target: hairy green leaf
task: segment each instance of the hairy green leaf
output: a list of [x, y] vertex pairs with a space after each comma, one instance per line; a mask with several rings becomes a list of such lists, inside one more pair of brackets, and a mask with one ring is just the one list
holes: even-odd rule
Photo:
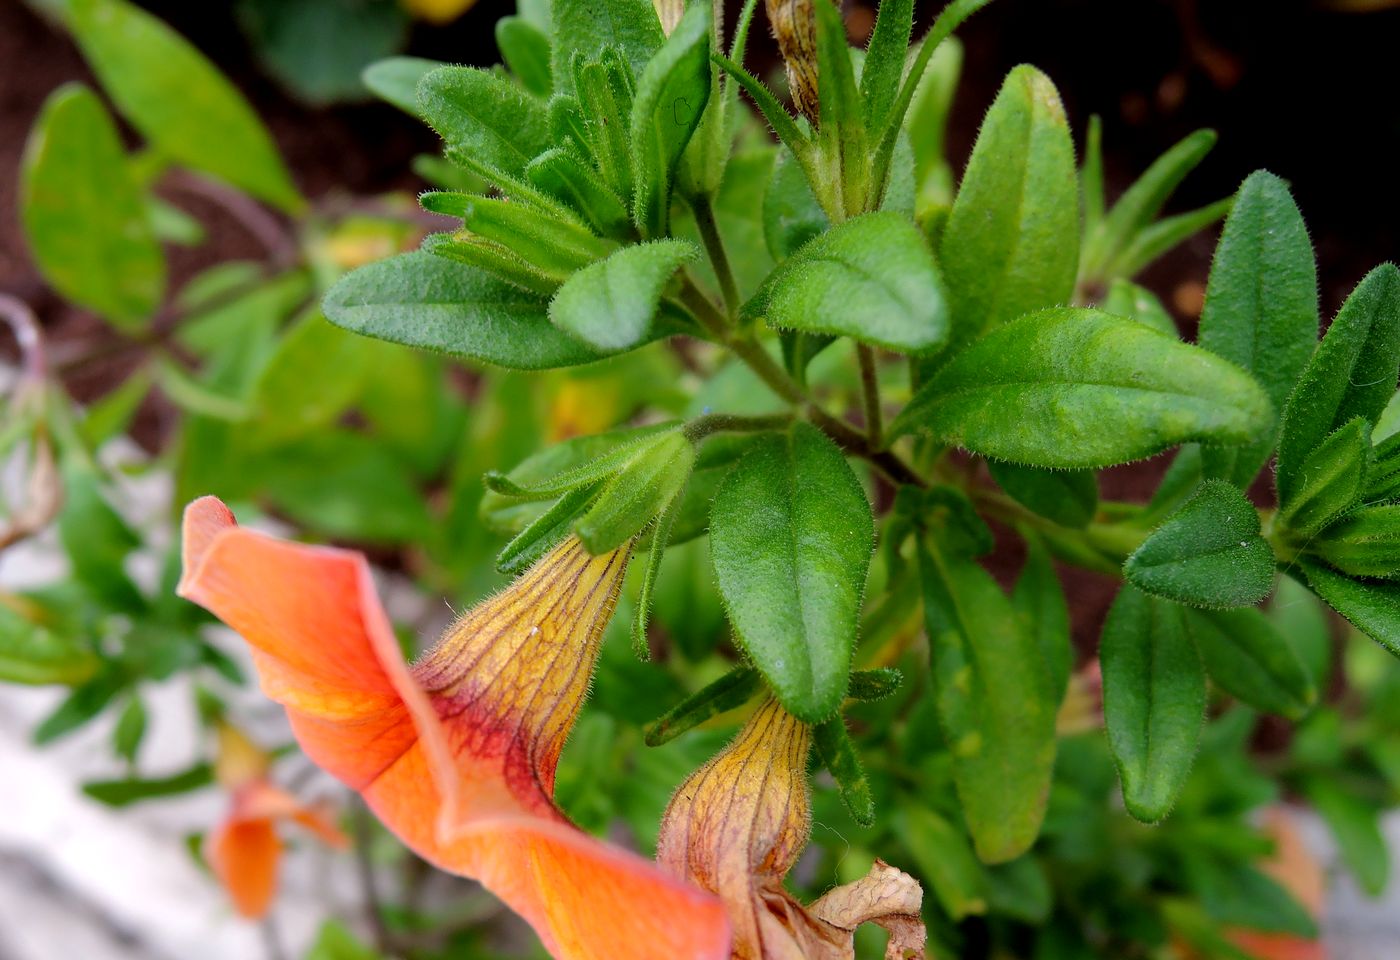
[[1327, 527], [1309, 548], [1342, 572], [1359, 577], [1395, 578], [1400, 575], [1400, 503], [1375, 506], [1367, 506], [1349, 514]]
[[666, 285], [683, 264], [698, 257], [699, 251], [686, 240], [660, 240], [626, 247], [576, 273], [565, 282], [549, 305], [548, 315], [553, 324], [602, 354], [630, 349], [647, 341]]
[[1347, 299], [1301, 375], [1283, 411], [1276, 476], [1280, 504], [1288, 504], [1302, 484], [1303, 464], [1326, 437], [1357, 416], [1374, 423], [1396, 390], [1397, 373], [1400, 369], [1400, 269], [1387, 263], [1370, 272]]
[[424, 253], [411, 253], [371, 264], [346, 275], [331, 288], [322, 303], [326, 317], [339, 326], [364, 335], [517, 369], [541, 369], [587, 363], [601, 356], [549, 323], [546, 301], [479, 270]]
[[928, 353], [943, 345], [949, 332], [945, 292], [935, 262], [921, 234], [907, 219], [889, 211], [858, 216], [817, 236], [782, 262], [743, 311], [746, 317], [762, 317], [772, 326], [804, 332], [850, 336], [863, 342], [911, 353]]
[[763, 679], [757, 671], [749, 667], [737, 667], [680, 703], [646, 728], [645, 741], [648, 746], [660, 746], [714, 717], [745, 704], [764, 689]]
[[496, 21], [495, 38], [505, 64], [525, 89], [536, 97], [547, 98], [552, 90], [553, 82], [551, 70], [551, 45], [549, 36], [520, 16], [506, 16]]
[[1354, 626], [1400, 658], [1400, 584], [1386, 581], [1378, 582], [1355, 579], [1335, 571], [1325, 565], [1303, 558], [1289, 569], [1290, 573], [1300, 577], [1310, 589]]
[[1160, 525], [1125, 562], [1124, 571], [1128, 580], [1147, 593], [1195, 606], [1221, 608], [1250, 606], [1267, 596], [1274, 584], [1274, 553], [1262, 536], [1258, 512], [1238, 488], [1225, 481], [1211, 480], [1201, 485], [1191, 499]]
[[1132, 815], [1143, 822], [1155, 822], [1167, 816], [1186, 779], [1199, 743], [1206, 704], [1206, 681], [1201, 659], [1184, 627], [1183, 609], [1175, 603], [1150, 596], [1124, 584], [1105, 621], [1100, 646], [1105, 719], [1110, 745], [1121, 776], [1125, 804]]
[[1091, 468], [1131, 461], [1189, 440], [1222, 443], [1247, 443], [1267, 428], [1270, 412], [1267, 397], [1248, 375], [1206, 351], [1173, 340], [1137, 322], [1092, 309], [1058, 308], [1027, 316], [995, 330], [951, 359], [915, 396], [890, 428], [890, 436], [918, 430], [991, 458], [1053, 468]]
[[763, 439], [741, 459], [716, 494], [711, 516], [711, 546], [719, 590], [724, 599], [739, 642], [790, 713], [812, 724], [833, 716], [846, 692], [862, 594], [873, 545], [873, 519], [865, 493], [838, 448], [815, 428], [799, 422], [788, 432]]
[[1037, 643], [993, 578], [974, 561], [945, 551], [936, 536], [922, 538], [919, 561], [932, 672], [939, 720], [952, 755], [954, 781], [979, 858], [988, 863], [1009, 862], [1024, 853], [1037, 837], [1046, 808], [1055, 751], [1055, 705], [1046, 664]]
[[1286, 529], [1296, 543], [1305, 544], [1320, 530], [1353, 506], [1364, 492], [1369, 463], [1371, 424], [1359, 417], [1346, 423], [1309, 452], [1295, 475], [1288, 499], [1284, 500], [1276, 519], [1276, 525]]
[[[1283, 180], [1261, 170], [1245, 180], [1216, 249], [1197, 343], [1254, 374], [1267, 394], [1279, 414], [1316, 345], [1318, 326], [1317, 276], [1312, 247], [1302, 218]], [[1268, 457], [1277, 429], [1248, 448], [1206, 451], [1206, 472], [1245, 486]]]
[[1047, 667], [1051, 694], [1057, 704], [1062, 700], [1066, 692], [1074, 658], [1068, 606], [1063, 588], [1056, 573], [1050, 553], [1040, 538], [1026, 535], [1026, 560], [1012, 594], [1012, 605], [1036, 641]]
[[1316, 702], [1317, 690], [1310, 672], [1289, 640], [1259, 610], [1244, 608], [1233, 610], [1184, 610], [1185, 624], [1212, 680], [1227, 692], [1256, 709], [1295, 720], [1300, 719]]
[[425, 74], [416, 89], [421, 116], [443, 137], [449, 156], [468, 156], [481, 165], [517, 178], [523, 177], [528, 162], [551, 145], [547, 110], [539, 101], [497, 74], [469, 67], [443, 67]]
[[1154, 293], [1128, 280], [1120, 278], [1113, 281], [1100, 308], [1106, 312], [1132, 318], [1171, 337], [1179, 337], [1179, 331], [1173, 318]]
[[1098, 487], [1096, 475], [1091, 470], [1052, 470], [989, 459], [987, 463], [991, 476], [1006, 493], [1026, 508], [1063, 526], [1071, 528], [1083, 528], [1093, 520], [1098, 506]]
[[591, 0], [552, 0], [552, 73], [556, 90], [565, 93], [573, 92], [574, 75], [572, 68], [576, 59], [586, 62], [599, 60], [605, 49], [612, 48], [619, 53], [635, 78], [641, 75], [646, 65], [661, 47], [665, 39], [658, 16], [650, 0], [610, 0], [606, 4]]
[[693, 468], [696, 457], [695, 446], [682, 432], [676, 431], [664, 435], [638, 453], [636, 457], [606, 482], [593, 505], [576, 523], [575, 530], [585, 547], [593, 554], [601, 554], [620, 547], [666, 511], [681, 492]]
[[949, 289], [955, 348], [974, 340], [981, 333], [1034, 310], [1069, 303], [1074, 290], [1079, 244], [1079, 208], [1074, 150], [1060, 98], [1051, 81], [1033, 67], [1021, 66], [1010, 72], [979, 133], [942, 238], [940, 261]]
[[662, 237], [668, 232], [671, 192], [676, 167], [702, 117], [711, 92], [711, 66], [709, 58], [711, 35], [711, 15], [708, 3], [691, 4], [678, 25], [641, 74], [632, 107], [630, 130], [630, 150], [636, 195], [633, 206], [633, 219], [644, 238]]
[[844, 717], [839, 713], [813, 728], [813, 744], [821, 761], [836, 782], [844, 804], [854, 820], [863, 827], [871, 826], [875, 819], [874, 800], [861, 762], [847, 730]]

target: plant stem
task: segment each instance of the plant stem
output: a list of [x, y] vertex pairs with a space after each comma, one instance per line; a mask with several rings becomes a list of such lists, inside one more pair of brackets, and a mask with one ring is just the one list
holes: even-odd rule
[[717, 432], [759, 432], [769, 430], [783, 429], [791, 423], [793, 418], [791, 414], [778, 414], [767, 416], [750, 416], [723, 414], [706, 414], [689, 421], [683, 429], [685, 436], [694, 443]]
[[732, 318], [737, 313], [739, 306], [739, 296], [733, 270], [723, 243], [714, 214], [711, 198], [706, 193], [692, 198], [691, 203], [701, 238], [721, 288], [726, 310]]
[[392, 940], [384, 919], [373, 865], [370, 854], [370, 845], [372, 838], [372, 825], [369, 811], [363, 801], [355, 798], [353, 811], [354, 843], [357, 869], [364, 900], [364, 905], [376, 949], [381, 953], [388, 955], [393, 952]]
[[882, 438], [883, 427], [877, 367], [873, 348], [864, 344], [857, 344], [857, 354], [861, 376], [867, 438], [872, 449], [879, 450], [883, 447]]

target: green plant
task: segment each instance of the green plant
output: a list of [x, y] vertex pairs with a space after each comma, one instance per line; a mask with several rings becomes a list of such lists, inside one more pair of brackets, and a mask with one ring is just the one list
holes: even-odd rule
[[[183, 415], [156, 468], [174, 472], [177, 505], [206, 492], [280, 516], [310, 538], [366, 545], [425, 590], [472, 600], [573, 535], [594, 555], [635, 548], [641, 556], [600, 656], [597, 686], [562, 759], [554, 799], [585, 829], [621, 822], [649, 849], [671, 789], [717, 747], [732, 712], [769, 694], [813, 732], [815, 764], [832, 778], [815, 799], [822, 867], [808, 892], [860, 876], [876, 854], [919, 876], [936, 955], [1158, 957], [1185, 944], [1212, 956], [1246, 956], [1228, 938], [1237, 926], [1311, 937], [1313, 919], [1256, 865], [1270, 848], [1249, 817], [1288, 790], [1315, 806], [1368, 890], [1386, 882], [1376, 817], [1400, 789], [1394, 664], [1348, 641], [1346, 703], [1327, 703], [1333, 644], [1319, 598], [1391, 653], [1400, 653], [1399, 270], [1387, 263], [1364, 278], [1320, 340], [1314, 252], [1286, 184], [1261, 170], [1223, 201], [1162, 219], [1170, 195], [1213, 146], [1213, 132], [1188, 136], [1108, 206], [1095, 120], [1080, 163], [1054, 83], [1028, 65], [1007, 76], [958, 179], [942, 142], [962, 56], [952, 32], [987, 0], [954, 0], [912, 47], [913, 3], [884, 0], [867, 50], [852, 50], [835, 5], [770, 2], [799, 115], [742, 67], [755, 1], [725, 30], [706, 3], [660, 15], [647, 0], [528, 2], [496, 29], [506, 69], [482, 70], [401, 57], [372, 66], [365, 83], [442, 134], [444, 153], [420, 164], [438, 188], [419, 197], [428, 220], [387, 203], [369, 216], [307, 205], [244, 101], [188, 44], [121, 0], [70, 0], [67, 20], [110, 98], [149, 146], [127, 157], [103, 101], [84, 87], [56, 91], [34, 131], [23, 174], [22, 216], [36, 262], [57, 291], [111, 323], [114, 349], [140, 357], [137, 373], [81, 416], [36, 361], [5, 438], [25, 446], [41, 487], [67, 493], [58, 522], [74, 577], [4, 602], [0, 670], [9, 680], [71, 684], [74, 692], [37, 734], [48, 740], [121, 703], [115, 752], [136, 764], [143, 685], [182, 671], [239, 679], [194, 608], [174, 599], [175, 556], [154, 591], [121, 573], [128, 553], [149, 547], [113, 512], [93, 450], [122, 431], [153, 384]], [[194, 240], [198, 227], [153, 191], [162, 178], [216, 195], [261, 230], [266, 202], [296, 219], [294, 234], [270, 229], [267, 264], [222, 264], [167, 296], [162, 242]], [[1196, 344], [1183, 343], [1168, 311], [1132, 278], [1166, 250], [1225, 217]], [[1099, 644], [1104, 735], [1075, 728], [1076, 710], [1097, 727], [1091, 670], [1081, 664], [1056, 563], [1123, 579]], [[1095, 472], [1177, 450], [1148, 503], [1101, 501]], [[205, 766], [176, 775], [89, 785], [93, 795], [117, 803], [207, 782]], [[1025, 563], [1009, 594], [978, 560], [1014, 539]], [[1286, 749], [1250, 752], [1260, 713], [1299, 725]], [[474, 946], [443, 933], [423, 956], [473, 956]], [[1247, 496], [1271, 461], [1277, 509]], [[439, 919], [404, 914], [380, 941]], [[468, 395], [446, 373], [460, 363], [472, 372]]]

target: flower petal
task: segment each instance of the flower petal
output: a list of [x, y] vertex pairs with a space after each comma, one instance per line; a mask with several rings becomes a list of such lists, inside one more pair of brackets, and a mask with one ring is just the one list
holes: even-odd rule
[[238, 913], [248, 919], [258, 919], [265, 915], [275, 893], [281, 845], [271, 821], [266, 819], [248, 819], [232, 815], [206, 836], [203, 853], [206, 861], [220, 883], [227, 891]]
[[265, 693], [286, 706], [294, 732], [308, 756], [359, 792], [384, 823], [418, 854], [446, 870], [478, 879], [530, 922], [553, 955], [570, 960], [640, 960], [659, 956], [716, 960], [730, 955], [723, 907], [702, 891], [668, 877], [642, 858], [602, 843], [571, 826], [549, 799], [558, 754], [587, 689], [599, 636], [617, 597], [625, 556], [590, 557], [572, 540], [557, 548], [511, 587], [467, 614], [411, 672], [376, 597], [364, 557], [348, 551], [292, 544], [236, 527], [228, 509], [211, 497], [190, 504], [185, 521], [185, 571], [179, 593], [212, 611], [249, 641]]

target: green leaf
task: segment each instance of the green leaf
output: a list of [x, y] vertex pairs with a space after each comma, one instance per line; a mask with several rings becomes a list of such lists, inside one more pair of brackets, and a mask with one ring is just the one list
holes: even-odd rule
[[1174, 319], [1161, 302], [1152, 292], [1128, 280], [1120, 278], [1113, 281], [1100, 307], [1104, 311], [1136, 320], [1168, 336], [1179, 337], [1179, 332]]
[[522, 177], [530, 160], [552, 145], [547, 111], [540, 102], [497, 74], [469, 67], [443, 67], [425, 74], [417, 88], [418, 105], [423, 118], [443, 137], [449, 157], [470, 157], [477, 165], [518, 178]]
[[547, 98], [552, 91], [551, 54], [550, 39], [544, 32], [519, 16], [506, 16], [496, 21], [495, 38], [505, 64], [528, 92], [540, 98]]
[[611, 353], [629, 349], [648, 341], [665, 287], [684, 263], [699, 258], [699, 249], [685, 240], [660, 240], [626, 247], [576, 273], [566, 281], [549, 304], [548, 317], [554, 325], [600, 353]]
[[950, 37], [933, 53], [904, 123], [915, 159], [916, 219], [936, 241], [954, 199], [953, 173], [946, 156], [945, 141], [949, 118], [963, 65], [963, 48], [956, 38]]
[[58, 519], [58, 533], [72, 568], [72, 577], [94, 597], [118, 611], [133, 613], [143, 612], [148, 607], [145, 600], [123, 568], [128, 555], [141, 544], [141, 540], [111, 506], [104, 492], [102, 478], [93, 470], [70, 461], [63, 469], [65, 503]]
[[1260, 534], [1260, 515], [1240, 490], [1226, 481], [1210, 480], [1201, 485], [1191, 499], [1160, 525], [1127, 560], [1123, 569], [1128, 580], [1147, 593], [1195, 606], [1220, 608], [1252, 606], [1268, 595], [1274, 584], [1274, 552]]
[[1396, 390], [1397, 371], [1400, 367], [1400, 269], [1387, 263], [1370, 272], [1347, 299], [1302, 374], [1283, 411], [1276, 476], [1280, 504], [1289, 504], [1302, 482], [1302, 465], [1325, 439], [1353, 418], [1361, 417], [1374, 423]]
[[596, 483], [575, 488], [565, 493], [558, 501], [510, 540], [496, 557], [497, 571], [513, 576], [524, 572], [572, 531], [575, 522], [590, 505], [598, 491], [600, 484]]
[[337, 920], [328, 920], [322, 925], [314, 943], [310, 947], [303, 960], [381, 960], [382, 954], [364, 945]]
[[896, 668], [885, 667], [852, 671], [847, 696], [852, 699], [867, 702], [882, 700], [896, 693], [903, 681], [903, 673]]
[[481, 240], [493, 242], [498, 248], [512, 253], [539, 273], [561, 282], [577, 270], [611, 253], [617, 245], [594, 235], [566, 208], [560, 207], [564, 214], [507, 199], [448, 192], [431, 192], [420, 195], [419, 202], [426, 210], [461, 219], [466, 232], [457, 236], [466, 241]]
[[1243, 927], [1311, 939], [1317, 936], [1316, 926], [1308, 912], [1280, 883], [1254, 867], [1237, 859], [1188, 849], [1183, 856], [1183, 875], [1214, 921], [1225, 928]]
[[414, 117], [425, 119], [418, 100], [419, 85], [425, 76], [448, 65], [440, 61], [417, 57], [397, 56], [377, 61], [364, 69], [361, 79], [363, 83], [374, 95]]
[[117, 129], [96, 95], [81, 85], [71, 84], [57, 89], [47, 100], [25, 148], [20, 182], [20, 214], [29, 248], [42, 275], [64, 298], [96, 311], [122, 330], [132, 332], [144, 329], [161, 298], [166, 282], [165, 261], [148, 219], [141, 192], [129, 171]]
[[779, 265], [761, 289], [743, 308], [744, 317], [763, 317], [771, 326], [805, 332], [851, 336], [860, 341], [907, 353], [930, 353], [945, 344], [948, 334], [948, 316], [943, 286], [934, 259], [918, 229], [904, 217], [892, 212], [875, 212], [852, 219], [815, 237]]
[[346, 275], [331, 288], [323, 302], [324, 315], [336, 325], [364, 335], [515, 369], [543, 369], [587, 363], [601, 356], [548, 323], [546, 301], [474, 268], [422, 253], [410, 253], [373, 263]]
[[292, 214], [300, 211], [306, 203], [296, 189], [272, 139], [246, 100], [204, 55], [158, 19], [124, 0], [69, 0], [70, 27], [92, 69], [115, 104], [148, 141], [174, 161], [221, 179]]
[[1102, 144], [1102, 118], [1097, 114], [1092, 114], [1089, 119], [1086, 131], [1084, 154], [1080, 174], [1083, 215], [1083, 229], [1086, 236], [1094, 235], [1102, 223], [1105, 211], [1105, 195]]
[[952, 756], [954, 783], [979, 857], [987, 863], [1009, 862], [1024, 853], [1035, 841], [1045, 814], [1055, 752], [1055, 706], [1047, 668], [1036, 642], [992, 576], [972, 560], [945, 552], [936, 535], [923, 538], [919, 561], [933, 681], [941, 727]]
[[[1261, 170], [1245, 180], [1217, 247], [1198, 335], [1198, 344], [1252, 372], [1268, 395], [1276, 412], [1281, 412], [1299, 376], [1315, 349], [1318, 329], [1317, 275], [1312, 248], [1303, 220], [1283, 180]], [[1249, 449], [1207, 451], [1206, 472], [1245, 486], [1265, 461], [1275, 438], [1273, 432]]]
[[1275, 522], [1276, 526], [1286, 529], [1295, 543], [1306, 544], [1324, 527], [1353, 506], [1364, 492], [1371, 448], [1371, 424], [1359, 417], [1348, 422], [1308, 452], [1301, 466], [1293, 476], [1288, 498], [1284, 500]]
[[1386, 888], [1390, 871], [1389, 846], [1381, 830], [1379, 810], [1374, 805], [1354, 796], [1328, 777], [1307, 777], [1303, 787], [1303, 793], [1314, 810], [1323, 818], [1332, 834], [1346, 864], [1364, 890], [1372, 897], [1378, 897]]
[[763, 679], [756, 670], [748, 667], [738, 667], [686, 699], [648, 726], [645, 732], [645, 743], [652, 747], [660, 746], [716, 716], [742, 706], [764, 689]]
[[716, 53], [711, 55], [712, 61], [727, 73], [750, 97], [781, 143], [790, 149], [797, 159], [804, 164], [813, 155], [811, 139], [796, 123], [786, 109], [769, 88], [750, 74], [740, 65]]
[[526, 168], [526, 177], [532, 184], [576, 210], [602, 235], [621, 240], [629, 239], [632, 229], [630, 215], [624, 203], [594, 169], [571, 152], [560, 148], [553, 148], [536, 157]]
[[1008, 495], [1031, 511], [1068, 528], [1079, 529], [1088, 525], [1094, 518], [1098, 505], [1098, 484], [1094, 472], [1089, 470], [1051, 470], [989, 459], [987, 464], [992, 477]]
[[695, 445], [679, 431], [666, 434], [648, 446], [620, 471], [606, 482], [593, 505], [575, 525], [575, 531], [590, 553], [602, 554], [620, 547], [667, 510], [680, 493], [689, 477], [696, 458]]
[[884, 130], [901, 84], [913, 26], [913, 0], [882, 0], [878, 7], [876, 20], [867, 49], [860, 80], [860, 94], [865, 106], [865, 121], [867, 128], [878, 137]]
[[871, 194], [883, 185], [870, 183], [872, 169], [863, 106], [857, 85], [845, 26], [838, 5], [829, 0], [815, 0], [804, 7], [815, 20], [816, 75], [821, 78], [817, 86], [817, 140], [824, 163], [833, 166], [840, 176], [840, 185], [825, 183], [827, 177], [813, 182], [819, 192], [823, 186], [840, 190], [823, 198], [828, 212], [836, 214], [838, 204], [843, 207], [840, 213], [850, 216], [872, 209], [878, 197]]
[[1012, 606], [1036, 642], [1047, 668], [1051, 695], [1057, 705], [1062, 700], [1067, 689], [1074, 658], [1068, 604], [1049, 551], [1038, 537], [1026, 536], [1026, 560], [1012, 594]]
[[1261, 613], [1255, 609], [1219, 610], [1186, 609], [1185, 624], [1212, 680], [1231, 695], [1258, 710], [1298, 720], [1316, 703], [1317, 691], [1310, 672], [1289, 640]]
[[1222, 443], [1248, 443], [1266, 429], [1270, 414], [1267, 397], [1248, 375], [1206, 351], [1176, 341], [1134, 321], [1091, 309], [1059, 308], [1024, 317], [993, 331], [954, 357], [917, 393], [889, 430], [890, 437], [918, 429], [988, 457], [1052, 468], [1093, 468], [1131, 461], [1189, 440]]
[[943, 235], [939, 258], [950, 293], [954, 349], [983, 333], [1032, 310], [1070, 303], [1075, 284], [1079, 242], [1079, 202], [1074, 150], [1060, 97], [1049, 79], [1030, 66], [1019, 66], [1010, 73], [982, 125]]
[[1330, 606], [1361, 631], [1400, 658], [1400, 585], [1392, 582], [1376, 582], [1354, 579], [1332, 570], [1324, 565], [1305, 559], [1300, 559], [1287, 571], [1296, 576], [1301, 576], [1308, 587]]
[[212, 766], [201, 763], [180, 772], [166, 777], [149, 779], [141, 778], [127, 778], [103, 781], [94, 781], [83, 784], [82, 789], [86, 795], [106, 805], [120, 808], [143, 800], [177, 795], [201, 789], [214, 781]]
[[[650, 660], [650, 648], [648, 642], [648, 629], [652, 602], [661, 565], [670, 541], [677, 516], [684, 510], [684, 497], [678, 496], [659, 514], [650, 532], [651, 542], [635, 604], [636, 610], [633, 621], [632, 642], [634, 655], [640, 660]], [[687, 488], [691, 485], [687, 476]]]
[[717, 492], [711, 516], [711, 546], [717, 581], [740, 644], [790, 713], [811, 724], [833, 716], [846, 692], [862, 594], [873, 545], [873, 519], [865, 493], [839, 449], [813, 426], [798, 422], [789, 432], [764, 438], [741, 459]]
[[1198, 233], [1225, 218], [1233, 207], [1235, 200], [1233, 196], [1184, 213], [1160, 220], [1142, 229], [1127, 248], [1113, 262], [1110, 273], [1126, 276], [1136, 275], [1169, 251]]
[[362, 73], [366, 66], [394, 53], [407, 43], [410, 20], [399, 4], [366, 2], [346, 4], [343, 0], [240, 0], [236, 8], [237, 19], [261, 64], [302, 102], [314, 106], [363, 99]]
[[1400, 575], [1400, 504], [1363, 507], [1328, 526], [1310, 546], [1311, 550], [1342, 572], [1359, 577], [1395, 578]]
[[254, 405], [261, 414], [256, 439], [258, 446], [266, 446], [304, 435], [334, 422], [361, 396], [368, 375], [380, 348], [329, 323], [317, 310], [312, 310], [285, 334], [254, 385]]
[[10, 683], [78, 685], [92, 678], [101, 662], [88, 645], [67, 631], [39, 604], [27, 598], [6, 596], [0, 604], [0, 680]]
[[1269, 619], [1275, 629], [1286, 637], [1289, 645], [1298, 653], [1315, 688], [1319, 690], [1327, 689], [1331, 678], [1333, 653], [1332, 618], [1323, 602], [1309, 591], [1305, 585], [1290, 577], [1282, 577], [1279, 582], [1268, 612]]
[[1143, 822], [1155, 822], [1167, 816], [1187, 777], [1200, 740], [1206, 701], [1206, 680], [1201, 660], [1183, 624], [1183, 607], [1147, 595], [1125, 584], [1106, 618], [1100, 645], [1105, 720], [1110, 744], [1121, 778], [1127, 811]]
[[711, 7], [704, 3], [692, 3], [659, 52], [647, 64], [638, 81], [630, 121], [630, 151], [636, 195], [633, 204], [633, 219], [644, 238], [664, 237], [669, 230], [669, 212], [672, 184], [677, 164], [701, 120], [711, 92], [711, 65], [709, 59], [711, 35]]
[[870, 827], [875, 821], [874, 803], [869, 784], [854, 745], [846, 728], [844, 717], [839, 713], [813, 728], [813, 744], [820, 760], [836, 781], [843, 803], [853, 819], [863, 827]]
[[829, 228], [829, 219], [814, 195], [803, 171], [790, 150], [780, 147], [763, 202], [763, 223], [765, 242], [774, 260], [780, 262], [790, 256], [805, 244]]
[[[597, 435], [573, 438], [530, 457], [506, 474], [491, 470], [482, 478], [490, 493], [506, 497], [530, 499], [549, 499], [576, 488], [611, 477], [661, 442], [671, 442], [677, 424], [670, 422], [634, 429], [623, 429]], [[483, 512], [489, 512], [495, 504], [483, 503]]]
[[552, 72], [557, 92], [572, 93], [574, 81], [572, 67], [576, 60], [584, 62], [597, 61], [608, 47], [616, 50], [628, 66], [633, 77], [639, 77], [647, 64], [661, 47], [666, 39], [656, 12], [650, 0], [608, 0], [607, 4], [592, 0], [552, 0]]
[[1093, 279], [1098, 278], [1128, 246], [1139, 232], [1150, 225], [1180, 183], [1209, 153], [1218, 138], [1214, 131], [1203, 129], [1194, 132], [1162, 155], [1119, 199], [1101, 222], [1094, 234], [1086, 238], [1081, 275]]
[[988, 908], [989, 880], [986, 869], [978, 860], [965, 834], [942, 816], [922, 806], [910, 806], [898, 812], [896, 830], [913, 857], [920, 877], [927, 881], [939, 903], [952, 920], [959, 921], [969, 916], [986, 914]]
[[113, 751], [129, 764], [133, 764], [147, 728], [147, 713], [144, 705], [139, 696], [133, 694], [119, 715], [112, 736]]

